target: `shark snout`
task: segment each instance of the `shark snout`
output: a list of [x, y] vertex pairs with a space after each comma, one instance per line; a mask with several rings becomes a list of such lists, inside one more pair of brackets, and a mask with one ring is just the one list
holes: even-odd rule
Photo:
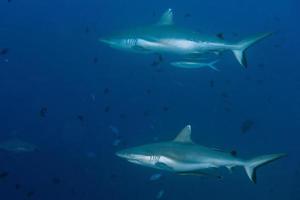
[[110, 39], [106, 38], [99, 38], [98, 41], [99, 41], [106, 44], [111, 44], [112, 42]]

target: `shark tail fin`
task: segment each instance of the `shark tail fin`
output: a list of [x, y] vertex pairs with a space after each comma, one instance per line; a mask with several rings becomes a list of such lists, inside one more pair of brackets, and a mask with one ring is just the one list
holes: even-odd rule
[[279, 159], [287, 155], [285, 154], [272, 154], [268, 155], [265, 155], [254, 158], [250, 160], [246, 161], [244, 167], [249, 178], [253, 183], [256, 183], [256, 169], [262, 166], [271, 162]]
[[263, 39], [271, 35], [273, 33], [272, 32], [266, 33], [265, 33], [254, 36], [241, 41], [235, 45], [234, 44], [232, 50], [235, 56], [238, 61], [243, 67], [247, 68], [247, 62], [245, 54], [245, 52], [249, 47]]
[[220, 71], [215, 65], [218, 61], [219, 60], [214, 60], [216, 61], [213, 61], [207, 64], [208, 67], [214, 70], [219, 72]]

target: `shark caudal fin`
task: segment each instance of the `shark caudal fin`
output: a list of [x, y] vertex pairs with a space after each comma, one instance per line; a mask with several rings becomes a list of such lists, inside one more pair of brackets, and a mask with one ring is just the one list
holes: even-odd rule
[[241, 41], [235, 45], [234, 44], [232, 50], [236, 58], [240, 64], [246, 68], [247, 68], [247, 62], [245, 54], [245, 52], [249, 47], [263, 39], [271, 35], [272, 33], [271, 32], [267, 33], [262, 34], [247, 38], [247, 39]]
[[285, 154], [272, 154], [268, 155], [265, 155], [254, 158], [250, 160], [246, 161], [244, 167], [249, 178], [252, 182], [256, 183], [256, 169], [262, 166], [271, 162], [279, 159], [287, 155]]

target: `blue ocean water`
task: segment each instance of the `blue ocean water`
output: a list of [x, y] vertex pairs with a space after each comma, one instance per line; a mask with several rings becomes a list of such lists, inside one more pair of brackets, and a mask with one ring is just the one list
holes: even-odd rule
[[[25, 199], [72, 199], [76, 200], [111, 199], [196, 199], [285, 199], [300, 200], [300, 160], [299, 156], [300, 104], [299, 33], [299, 0], [275, 1], [239, 1], [235, 0], [223, 1], [194, 0], [182, 1], [155, 1], [63, 0], [42, 1], [32, 0], [2, 0], [0, 4], [0, 97], [0, 142], [12, 138], [18, 138], [38, 146], [38, 151], [20, 153], [0, 151], [0, 198], [4, 200]], [[209, 69], [188, 70], [175, 68], [164, 62], [158, 66], [152, 66], [155, 55], [133, 54], [112, 49], [98, 42], [98, 38], [119, 30], [141, 25], [155, 23], [167, 8], [173, 8], [176, 25], [187, 27], [205, 34], [215, 35], [221, 32], [229, 41], [237, 41], [255, 33], [273, 31], [273, 35], [247, 50], [249, 66], [246, 70], [240, 66], [231, 53], [226, 53], [217, 65], [221, 71], [217, 72]], [[285, 152], [289, 156], [258, 169], [258, 184], [250, 182], [243, 169], [237, 168], [231, 173], [225, 171], [224, 179], [220, 180], [190, 176], [180, 176], [162, 171], [162, 177], [154, 181], [148, 180], [152, 175], [160, 172], [154, 169], [133, 165], [115, 156], [115, 152], [124, 148], [156, 141], [171, 140], [187, 123], [192, 125], [193, 141], [204, 145], [237, 151], [239, 156], [247, 158], [263, 154]], [[248, 124], [249, 130], [242, 129]]]

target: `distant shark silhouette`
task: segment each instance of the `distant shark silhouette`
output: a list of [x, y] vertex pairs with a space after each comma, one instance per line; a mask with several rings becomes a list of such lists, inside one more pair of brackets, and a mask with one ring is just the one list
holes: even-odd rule
[[171, 9], [168, 9], [161, 17], [159, 21], [155, 24], [143, 27], [139, 27], [127, 30], [104, 38], [100, 38], [99, 41], [107, 44], [114, 48], [136, 52], [145, 53], [170, 53], [196, 57], [206, 53], [214, 53], [218, 54], [221, 52], [229, 50], [232, 51], [238, 61], [242, 66], [247, 67], [247, 63], [245, 55], [245, 51], [251, 46], [271, 34], [272, 33], [265, 33], [252, 37], [246, 39], [236, 43], [225, 42], [225, 41], [217, 37], [211, 37], [200, 34], [194, 31], [175, 26], [173, 20], [173, 13]]
[[287, 154], [273, 154], [260, 156], [249, 160], [240, 159], [235, 156], [235, 153], [230, 153], [214, 148], [209, 148], [195, 144], [191, 139], [191, 126], [189, 125], [182, 130], [174, 140], [165, 142], [148, 144], [141, 146], [130, 148], [117, 152], [116, 155], [126, 159], [130, 162], [140, 165], [173, 172], [183, 175], [208, 175], [205, 170], [214, 168], [225, 167], [231, 170], [232, 167], [240, 166], [244, 167], [248, 176], [252, 182], [256, 183], [256, 169], [268, 163], [283, 157]]

